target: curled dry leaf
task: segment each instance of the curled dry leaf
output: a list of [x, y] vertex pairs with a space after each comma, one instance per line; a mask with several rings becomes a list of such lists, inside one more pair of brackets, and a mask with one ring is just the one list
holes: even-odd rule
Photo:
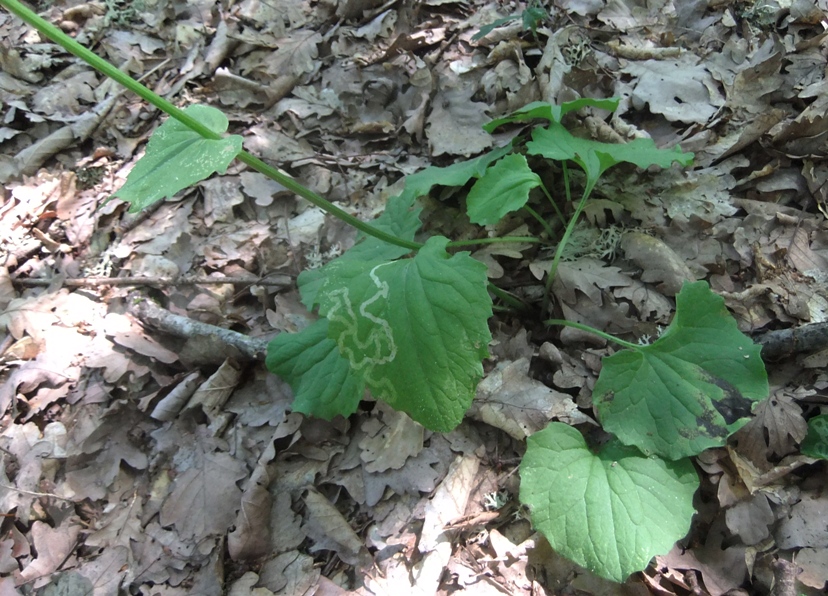
[[521, 440], [545, 427], [550, 420], [555, 419], [572, 424], [577, 424], [592, 421], [589, 417], [579, 411], [571, 396], [555, 391], [529, 376], [529, 360], [524, 358], [511, 362], [500, 362], [478, 386], [476, 397], [469, 412], [471, 417], [503, 430], [516, 439]]
[[680, 291], [685, 281], [695, 281], [695, 276], [680, 257], [668, 246], [661, 240], [640, 232], [626, 232], [621, 241], [621, 247], [628, 259], [632, 261], [643, 270], [641, 279], [646, 282], [660, 282], [658, 289], [667, 295], [674, 296]]
[[361, 565], [365, 563], [368, 554], [362, 542], [344, 517], [334, 505], [324, 496], [314, 489], [309, 489], [304, 499], [308, 512], [308, 519], [306, 524], [303, 528], [315, 543], [313, 550], [327, 549], [335, 551], [343, 561], [350, 565]]

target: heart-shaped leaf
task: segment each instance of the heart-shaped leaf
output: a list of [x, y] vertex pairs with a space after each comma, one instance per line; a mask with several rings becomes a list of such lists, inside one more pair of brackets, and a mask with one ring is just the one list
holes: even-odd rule
[[611, 440], [597, 454], [589, 450], [580, 432], [566, 424], [553, 422], [545, 429], [531, 436], [527, 442], [527, 451], [520, 465], [520, 501], [529, 506], [534, 527], [544, 534], [552, 547], [563, 555], [600, 576], [621, 583], [632, 573], [645, 568], [653, 556], [666, 553], [688, 532], [694, 511], [692, 501], [698, 486], [698, 476], [689, 460], [670, 462], [654, 457], [644, 457], [638, 451]]
[[486, 287], [486, 266], [464, 253], [449, 255], [444, 249], [449, 239], [432, 236], [414, 258], [388, 262], [358, 262], [345, 260], [332, 263], [326, 280], [318, 294], [321, 313], [329, 319], [328, 337], [336, 341], [340, 352], [350, 363], [352, 370], [360, 374], [373, 394], [432, 430], [448, 432], [460, 423], [474, 396], [477, 384], [483, 374], [482, 359], [488, 355], [488, 344], [491, 338], [487, 322], [491, 315], [491, 302]]
[[471, 221], [481, 225], [494, 225], [506, 214], [522, 208], [528, 200], [530, 190], [541, 185], [541, 179], [529, 167], [525, 157], [517, 153], [504, 157], [488, 169], [484, 175], [472, 186], [467, 198], [467, 212]]
[[655, 453], [671, 460], [698, 454], [705, 449], [724, 445], [728, 436], [744, 425], [754, 403], [768, 396], [767, 376], [760, 354], [761, 348], [738, 330], [736, 323], [725, 307], [723, 299], [712, 292], [705, 282], [685, 283], [677, 298], [677, 309], [673, 322], [657, 341], [649, 345], [621, 351], [605, 359], [593, 393], [593, 401], [605, 430], [614, 434], [625, 444], [634, 445], [646, 453]]
[[[242, 150], [242, 136], [232, 135], [220, 140], [206, 139], [177, 120], [170, 118], [152, 134], [144, 156], [138, 161], [129, 174], [126, 183], [112, 195], [130, 203], [130, 212], [136, 212], [164, 198], [171, 197], [181, 190], [209, 177], [214, 173], [224, 173], [230, 163]], [[220, 110], [208, 106], [194, 105], [187, 107], [184, 111], [218, 134], [224, 133], [228, 127], [228, 120]]]

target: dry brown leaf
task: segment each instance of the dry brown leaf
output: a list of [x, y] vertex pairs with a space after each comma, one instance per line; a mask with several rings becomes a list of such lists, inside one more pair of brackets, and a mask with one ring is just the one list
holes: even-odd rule
[[198, 542], [210, 536], [223, 535], [235, 519], [242, 494], [236, 483], [248, 475], [244, 463], [225, 452], [215, 450], [221, 446], [220, 442], [203, 436], [184, 435], [193, 443], [180, 446], [180, 428], [172, 427], [167, 433], [166, 440], [179, 447], [174, 460], [176, 475], [169, 494], [166, 498], [160, 511], [160, 521], [165, 526], [174, 525], [182, 539]]
[[77, 546], [77, 540], [80, 533], [81, 526], [66, 520], [64, 524], [54, 528], [41, 521], [35, 521], [32, 526], [31, 534], [37, 556], [33, 561], [20, 572], [19, 576], [18, 585], [39, 578], [46, 577], [57, 570], [70, 556]]
[[777, 391], [772, 396], [755, 406], [753, 418], [736, 434], [740, 453], [757, 462], [773, 456], [783, 457], [796, 451], [797, 445], [805, 438], [808, 428], [802, 414], [802, 410], [792, 397], [783, 391]]
[[143, 328], [129, 316], [115, 313], [109, 313], [104, 317], [105, 332], [117, 344], [141, 354], [158, 360], [165, 363], [172, 363], [178, 361], [178, 354], [162, 346], [145, 332]]
[[626, 232], [621, 241], [621, 247], [625, 254], [626, 258], [632, 261], [643, 270], [641, 277], [643, 282], [659, 282], [658, 289], [666, 295], [675, 296], [681, 289], [683, 283], [695, 281], [695, 276], [682, 259], [668, 246], [658, 238], [639, 232]]
[[799, 502], [792, 506], [788, 515], [782, 518], [774, 533], [777, 545], [783, 549], [808, 547], [813, 548], [828, 548], [828, 525], [816, 521], [828, 519], [828, 496], [824, 491], [803, 493]]
[[439, 91], [431, 104], [433, 109], [427, 120], [427, 135], [433, 157], [445, 154], [469, 156], [484, 151], [492, 146], [492, 137], [480, 128], [490, 119], [485, 113], [488, 105], [470, 100], [475, 89], [453, 89], [450, 84], [438, 85]]
[[726, 510], [726, 523], [731, 532], [739, 536], [744, 544], [749, 546], [757, 544], [766, 539], [770, 534], [769, 526], [775, 522], [775, 516], [771, 508], [766, 495], [762, 493], [756, 493]]
[[316, 551], [323, 549], [328, 550], [334, 550], [345, 563], [361, 567], [367, 563], [368, 554], [362, 542], [340, 512], [329, 500], [314, 489], [309, 489], [304, 498], [304, 502], [308, 510], [308, 518], [303, 530], [315, 543], [311, 550]]
[[590, 421], [589, 417], [581, 413], [570, 396], [553, 390], [529, 376], [530, 361], [525, 357], [513, 362], [501, 362], [479, 383], [476, 396], [467, 415], [501, 429], [517, 440], [522, 440], [545, 427], [551, 419], [556, 419], [572, 425]]
[[424, 432], [423, 426], [415, 422], [404, 413], [394, 410], [380, 401], [374, 411], [379, 415], [368, 419], [362, 426], [362, 430], [367, 434], [359, 443], [365, 471], [370, 473], [383, 472], [390, 469], [400, 469], [409, 457], [416, 457], [423, 448]]
[[630, 62], [623, 71], [633, 77], [632, 90], [632, 101], [634, 106], [641, 108], [646, 104], [651, 112], [661, 114], [670, 121], [678, 121], [688, 123], [706, 123], [725, 103], [725, 99], [719, 90], [719, 86], [696, 56], [687, 51], [677, 58], [668, 60], [651, 60]]
[[211, 376], [198, 387], [186, 405], [186, 409], [201, 407], [211, 420], [218, 416], [222, 411], [224, 405], [240, 381], [243, 370], [240, 364], [231, 358], [227, 358], [222, 364]]

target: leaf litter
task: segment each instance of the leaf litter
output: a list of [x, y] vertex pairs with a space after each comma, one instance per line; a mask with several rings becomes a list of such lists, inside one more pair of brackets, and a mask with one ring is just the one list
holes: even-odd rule
[[[262, 338], [312, 325], [306, 310], [283, 288], [267, 285], [267, 275], [290, 279], [348, 249], [355, 237], [270, 182], [230, 164], [226, 178], [209, 180], [140, 214], [128, 214], [119, 201], [95, 208], [118, 189], [159, 121], [156, 114], [2, 12], [0, 178], [6, 190], [0, 212], [0, 325], [3, 329], [0, 499], [6, 515], [0, 538], [0, 584], [4, 593], [185, 594], [373, 594], [397, 591], [539, 594], [570, 590], [594, 593], [721, 594], [739, 588], [760, 592], [792, 580], [777, 559], [792, 560], [799, 593], [818, 593], [827, 583], [828, 543], [817, 522], [825, 517], [825, 466], [798, 453], [810, 418], [828, 408], [824, 355], [800, 355], [770, 366], [772, 392], [727, 448], [700, 453], [702, 505], [686, 540], [622, 586], [613, 586], [558, 556], [530, 526], [518, 507], [518, 463], [526, 437], [554, 420], [574, 425], [593, 419], [591, 392], [606, 348], [567, 330], [558, 336], [520, 321], [497, 321], [512, 331], [494, 346], [469, 417], [448, 435], [432, 434], [397, 412], [353, 394], [354, 415], [325, 422], [291, 410], [291, 388], [256, 364], [156, 331], [129, 313], [129, 288], [82, 282], [95, 277], [166, 278], [170, 283], [150, 292], [172, 312]], [[401, 187], [399, 179], [428, 165], [446, 166], [492, 148], [482, 125], [538, 99], [556, 103], [582, 97], [622, 97], [621, 106], [608, 122], [615, 139], [649, 138], [696, 153], [697, 169], [645, 175], [618, 168], [603, 177], [586, 215], [594, 227], [621, 232], [586, 241], [590, 249], [562, 264], [552, 290], [565, 315], [649, 342], [668, 324], [680, 282], [707, 279], [747, 333], [826, 321], [827, 269], [824, 35], [822, 0], [781, 4], [590, 1], [551, 7], [533, 35], [515, 19], [472, 39], [481, 27], [525, 10], [525, 4], [427, 1], [415, 7], [364, 2], [246, 1], [223, 10], [207, 2], [135, 2], [44, 6], [41, 14], [180, 104], [219, 104], [248, 149], [292, 173], [360, 218], [372, 219]], [[552, 257], [523, 245], [474, 253], [498, 282], [541, 291], [539, 281], [514, 278], [514, 264], [526, 260], [534, 272]], [[459, 198], [433, 187], [425, 227], [447, 235], [469, 227], [446, 217]], [[210, 285], [175, 285], [185, 274], [215, 279]], [[243, 286], [221, 282], [241, 275], [257, 280]], [[571, 125], [596, 131], [588, 117]]]

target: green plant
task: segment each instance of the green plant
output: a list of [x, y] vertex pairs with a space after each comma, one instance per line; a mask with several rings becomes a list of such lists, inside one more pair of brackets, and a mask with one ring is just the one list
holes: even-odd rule
[[828, 460], [828, 415], [824, 414], [811, 418], [808, 423], [808, 432], [801, 445], [801, 450], [802, 454], [815, 458]]
[[521, 20], [524, 31], [531, 31], [534, 36], [540, 23], [549, 18], [549, 15], [539, 0], [531, 0], [526, 8], [522, 11], [509, 16], [498, 19], [482, 27], [472, 38], [473, 41], [478, 41], [495, 29], [517, 19]]
[[[155, 131], [144, 155], [116, 195], [130, 204], [130, 211], [140, 210], [226, 168], [235, 157], [363, 233], [354, 247], [321, 268], [303, 272], [297, 280], [304, 305], [320, 314], [319, 320], [297, 333], [277, 335], [269, 345], [266, 366], [293, 386], [296, 411], [326, 418], [354, 413], [366, 390], [434, 431], [449, 431], [458, 425], [472, 402], [491, 338], [487, 323], [494, 309], [490, 292], [512, 307], [523, 307], [521, 301], [486, 283], [486, 266], [455, 248], [493, 242], [534, 242], [556, 247], [548, 275], [544, 312], [552, 279], [587, 202], [602, 173], [620, 162], [644, 168], [691, 164], [693, 154], [659, 149], [647, 138], [616, 146], [576, 137], [561, 123], [566, 114], [585, 108], [615, 110], [617, 99], [581, 99], [557, 106], [536, 102], [485, 126], [488, 133], [505, 124], [543, 119], [547, 125], [534, 128], [528, 143], [520, 139], [477, 158], [443, 168], [431, 167], [406, 179], [403, 193], [389, 200], [384, 214], [370, 224], [356, 219], [278, 170], [244, 151], [240, 135], [223, 136], [229, 123], [219, 109], [196, 105], [179, 110], [48, 24], [15, 0], [0, 0], [1, 4], [71, 52], [173, 117]], [[533, 521], [558, 551], [602, 576], [621, 582], [687, 533], [698, 480], [688, 458], [706, 448], [721, 445], [748, 417], [753, 403], [767, 394], [767, 378], [757, 348], [736, 329], [721, 300], [702, 282], [685, 285], [677, 299], [676, 318], [660, 339], [648, 346], [636, 345], [573, 322], [550, 320], [596, 333], [626, 349], [606, 359], [595, 389], [594, 403], [604, 428], [618, 437], [594, 453], [576, 429], [555, 422], [530, 438], [522, 469], [521, 501], [530, 507]], [[473, 181], [465, 206], [471, 222], [485, 226], [497, 224], [505, 215], [522, 210], [538, 221], [546, 238], [484, 238], [456, 243], [439, 235], [415, 242], [421, 224], [416, 199], [438, 185], [459, 187]], [[571, 203], [569, 162], [583, 171], [583, 192], [568, 220], [525, 156], [560, 162], [567, 203]], [[551, 224], [529, 206], [530, 192], [539, 189], [566, 228], [557, 241]]]

